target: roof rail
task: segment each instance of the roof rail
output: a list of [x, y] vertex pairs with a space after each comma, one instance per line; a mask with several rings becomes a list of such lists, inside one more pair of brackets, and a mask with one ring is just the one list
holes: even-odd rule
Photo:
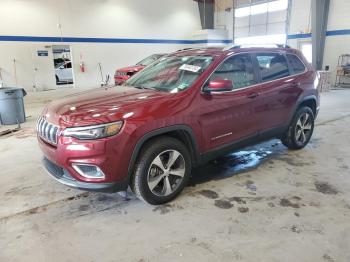
[[174, 52], [183, 51], [194, 49], [192, 48], [181, 48], [183, 49], [179, 49]]
[[236, 44], [233, 44], [233, 45], [225, 47], [223, 50], [224, 51], [226, 51], [241, 48], [250, 48], [254, 47], [271, 48], [275, 47], [278, 48], [290, 48], [290, 46], [285, 44], [244, 44], [240, 45]]

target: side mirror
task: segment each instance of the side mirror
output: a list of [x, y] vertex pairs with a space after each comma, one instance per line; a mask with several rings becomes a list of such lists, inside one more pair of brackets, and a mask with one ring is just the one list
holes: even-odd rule
[[64, 65], [62, 65], [58, 68], [60, 69], [64, 69]]
[[220, 78], [216, 78], [212, 80], [208, 83], [208, 84], [204, 89], [203, 91], [207, 93], [213, 92], [217, 92], [230, 91], [233, 89], [233, 85], [231, 80], [227, 80]]

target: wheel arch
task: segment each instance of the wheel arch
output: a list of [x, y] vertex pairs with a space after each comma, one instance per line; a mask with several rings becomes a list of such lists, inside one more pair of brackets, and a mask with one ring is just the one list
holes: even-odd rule
[[292, 113], [289, 118], [288, 125], [286, 126], [289, 126], [295, 115], [298, 110], [303, 106], [307, 106], [311, 108], [314, 114], [315, 119], [316, 118], [317, 112], [317, 99], [316, 95], [309, 95], [311, 96], [306, 96], [299, 100], [296, 104]]
[[314, 114], [314, 117], [316, 117], [317, 113], [317, 100], [316, 96], [312, 95], [310, 96], [308, 96], [301, 100], [298, 105], [295, 112], [300, 108], [303, 106], [307, 106], [311, 108]]
[[137, 159], [142, 148], [147, 142], [158, 137], [163, 136], [169, 136], [177, 139], [181, 141], [188, 149], [191, 156], [192, 166], [196, 166], [199, 161], [199, 152], [197, 142], [195, 138], [194, 134], [192, 130], [189, 126], [185, 125], [174, 125], [172, 126], [166, 127], [154, 130], [149, 132], [140, 138], [137, 142], [134, 148], [128, 167], [128, 182], [130, 182], [130, 179], [134, 171], [134, 169]]

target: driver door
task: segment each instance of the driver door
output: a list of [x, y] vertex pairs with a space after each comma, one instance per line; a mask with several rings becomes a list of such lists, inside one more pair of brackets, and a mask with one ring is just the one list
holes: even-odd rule
[[204, 85], [209, 85], [209, 81], [219, 78], [232, 81], [233, 88], [232, 91], [201, 93], [201, 104], [200, 123], [202, 127], [203, 136], [206, 146], [206, 150], [211, 150], [219, 147], [228, 144], [256, 135], [259, 129], [257, 125], [259, 116], [260, 101], [256, 70], [251, 54], [246, 53], [234, 55], [228, 58], [216, 69], [208, 80]]

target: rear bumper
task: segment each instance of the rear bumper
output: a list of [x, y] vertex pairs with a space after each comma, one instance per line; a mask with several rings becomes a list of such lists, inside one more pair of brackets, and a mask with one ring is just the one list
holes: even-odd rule
[[319, 105], [316, 109], [315, 120], [317, 118], [320, 108], [320, 107]]
[[123, 182], [99, 183], [92, 183], [79, 181], [74, 178], [70, 174], [67, 170], [57, 165], [48, 159], [44, 157], [43, 159], [43, 163], [46, 170], [54, 179], [61, 183], [70, 187], [78, 189], [87, 191], [100, 192], [111, 193], [126, 190], [128, 186], [127, 181]]

